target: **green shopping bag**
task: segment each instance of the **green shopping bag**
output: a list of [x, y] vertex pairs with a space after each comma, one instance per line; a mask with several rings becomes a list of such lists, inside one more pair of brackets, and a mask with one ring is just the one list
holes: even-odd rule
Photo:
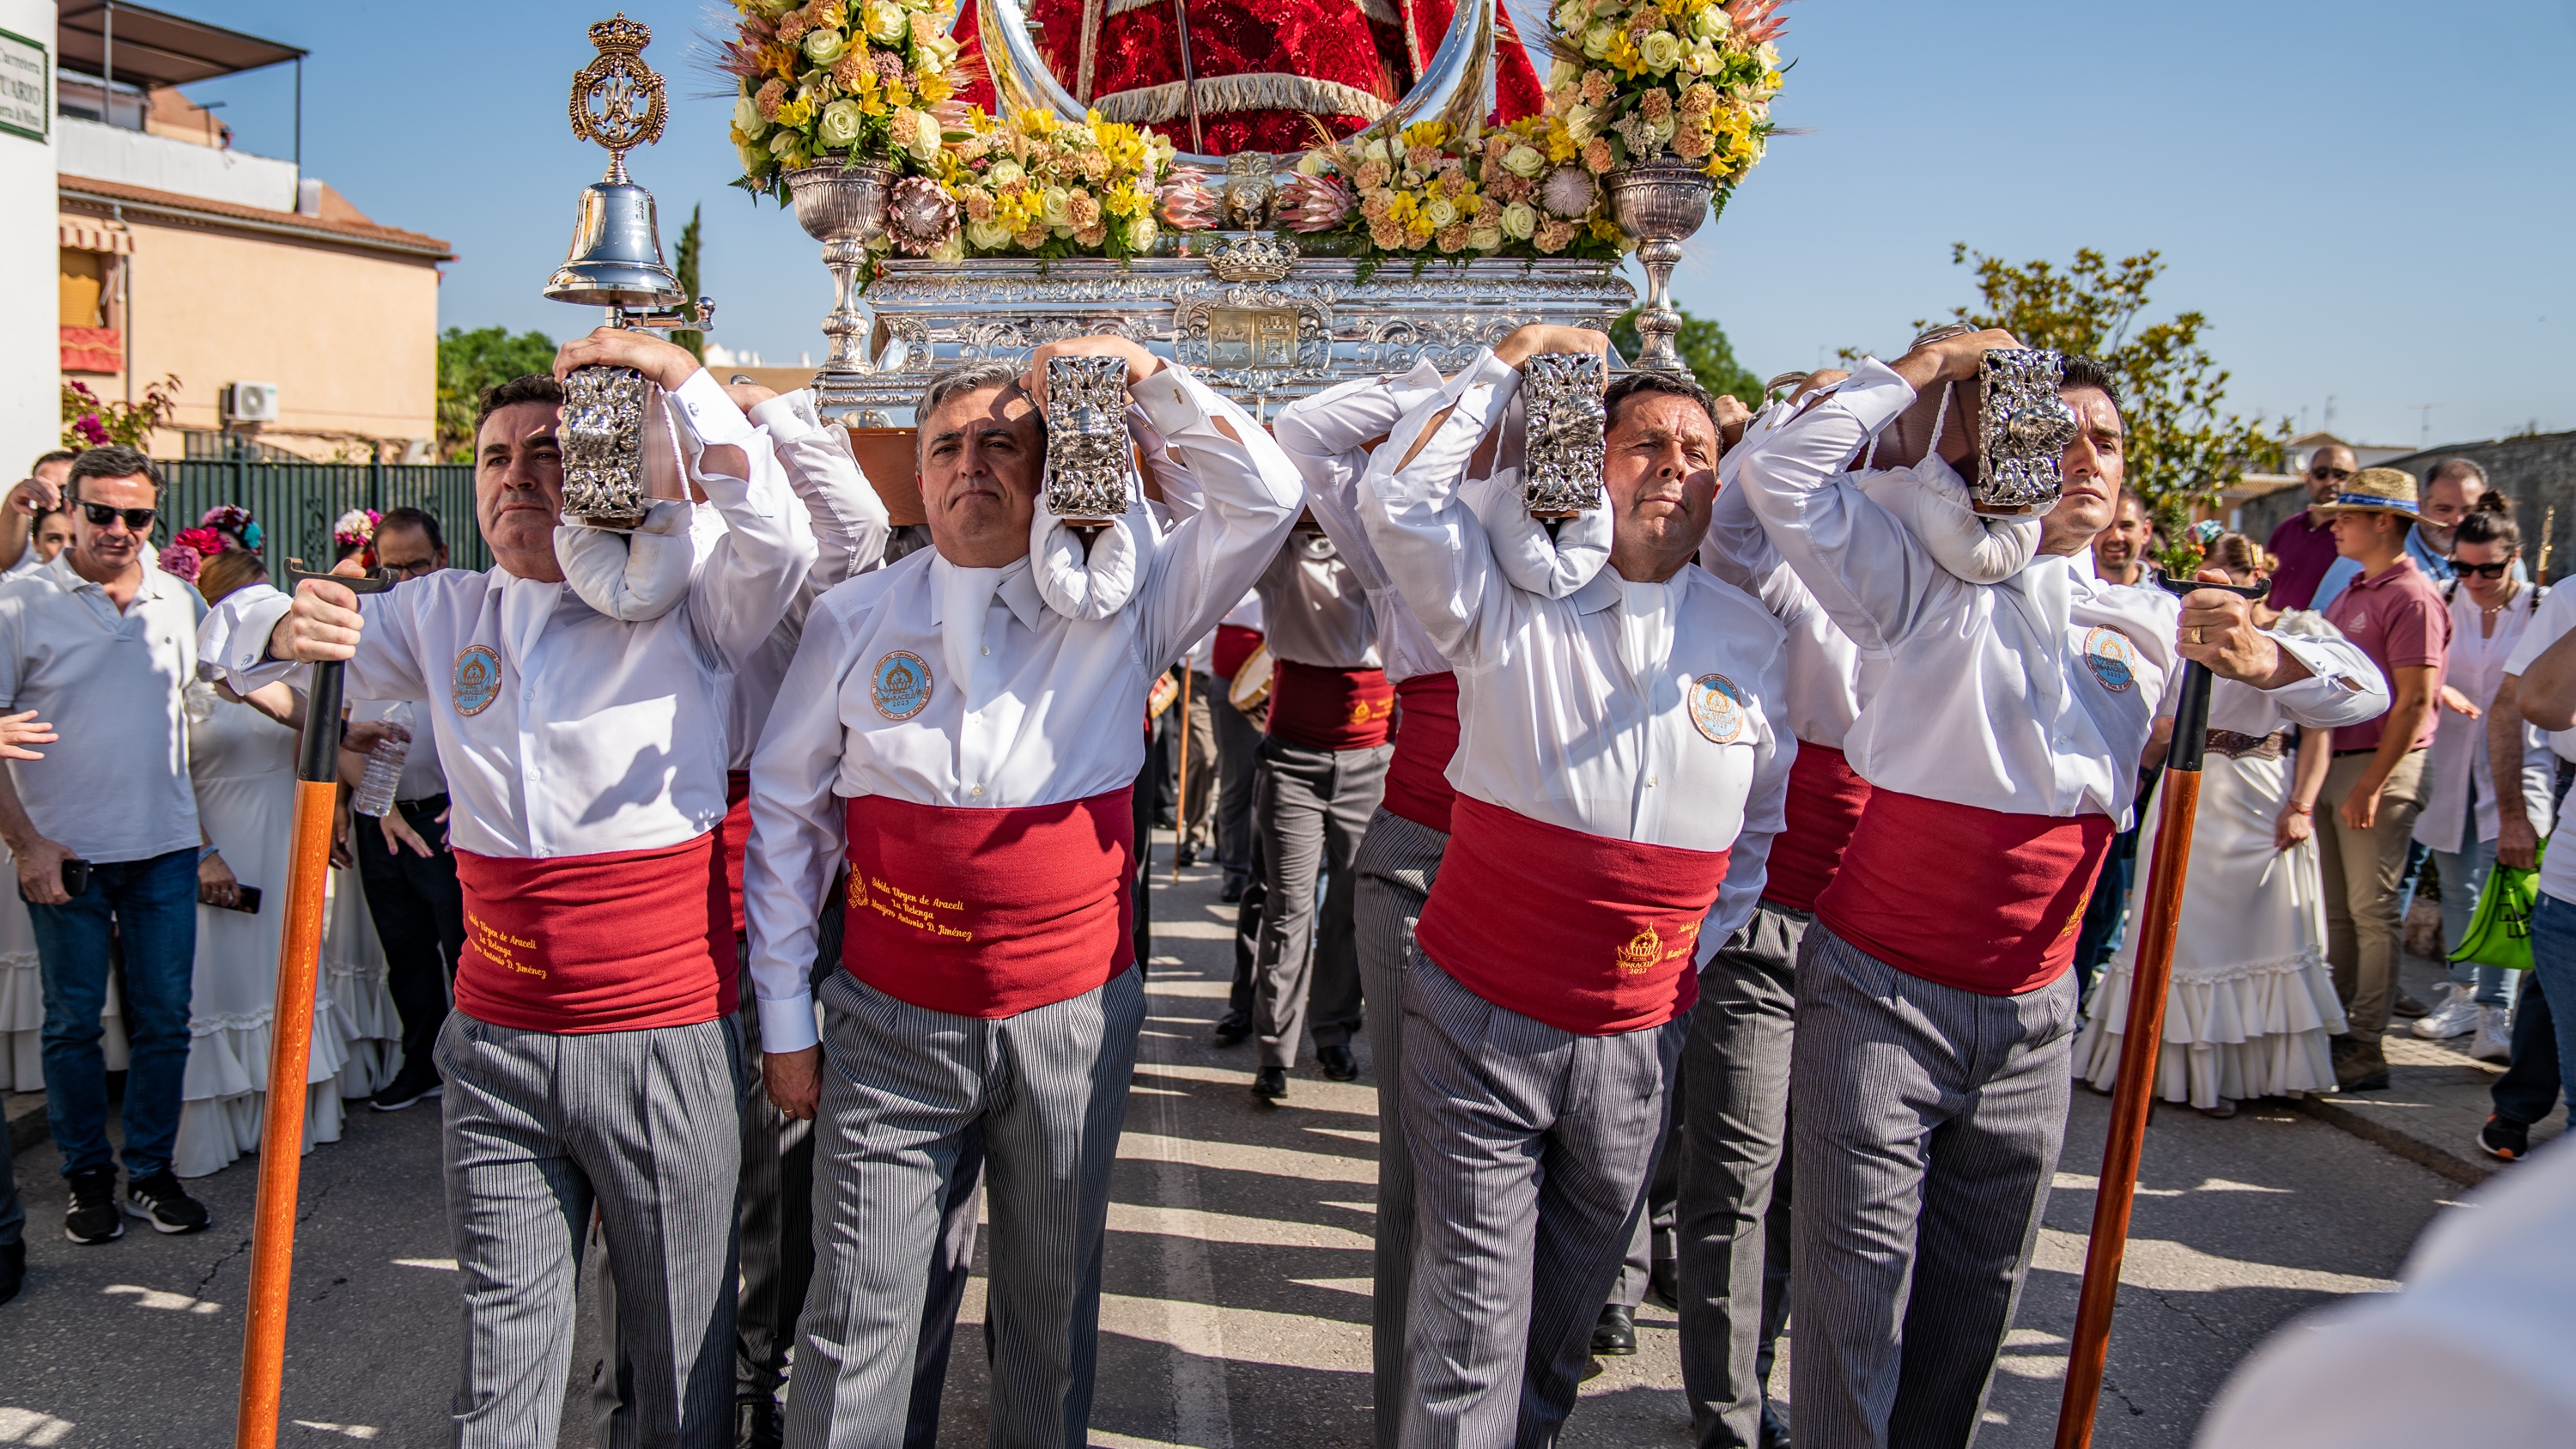
[[[2490, 868], [2471, 923], [2460, 946], [2449, 956], [2451, 961], [2528, 971], [2533, 965], [2530, 937], [2532, 912], [2536, 903], [2538, 870], [2513, 868], [2497, 863]], [[2535, 853], [2535, 867], [2541, 854]]]

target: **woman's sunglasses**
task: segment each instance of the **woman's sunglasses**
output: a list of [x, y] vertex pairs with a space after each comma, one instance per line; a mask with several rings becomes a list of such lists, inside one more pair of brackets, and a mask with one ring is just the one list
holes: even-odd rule
[[2503, 579], [2514, 564], [2512, 560], [2485, 564], [2454, 564], [2455, 572], [2464, 577], [2472, 576], [2489, 580]]
[[120, 517], [129, 530], [139, 533], [149, 530], [156, 515], [156, 508], [137, 508], [119, 509], [95, 502], [84, 502], [80, 505], [84, 510], [90, 523], [94, 527], [104, 528]]

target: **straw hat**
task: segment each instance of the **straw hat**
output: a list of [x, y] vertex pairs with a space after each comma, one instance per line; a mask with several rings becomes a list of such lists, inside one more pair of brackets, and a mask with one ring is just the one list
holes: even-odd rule
[[2398, 469], [2374, 467], [2360, 470], [2346, 480], [2333, 503], [2313, 506], [2312, 511], [2326, 517], [2349, 512], [2387, 512], [2411, 519], [2420, 518], [2417, 483], [2412, 475]]

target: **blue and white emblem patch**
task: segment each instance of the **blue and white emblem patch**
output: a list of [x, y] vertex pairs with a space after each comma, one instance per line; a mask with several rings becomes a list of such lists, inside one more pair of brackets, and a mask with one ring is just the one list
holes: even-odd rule
[[1722, 674], [1711, 673], [1695, 678], [1689, 690], [1689, 712], [1695, 727], [1710, 741], [1722, 745], [1735, 742], [1744, 731], [1745, 715], [1740, 689]]
[[2096, 626], [2088, 630], [2083, 643], [2083, 654], [2086, 665], [2104, 687], [2114, 693], [2125, 692], [2134, 686], [2137, 678], [2138, 657], [2135, 648], [2123, 634], [2107, 627]]
[[456, 658], [452, 672], [452, 703], [460, 715], [469, 717], [480, 713], [494, 702], [500, 692], [502, 671], [497, 651], [486, 645], [476, 644], [465, 648]]
[[888, 653], [874, 667], [871, 683], [872, 700], [880, 713], [890, 720], [901, 721], [914, 717], [926, 707], [932, 693], [932, 675], [925, 661], [912, 652], [899, 650]]

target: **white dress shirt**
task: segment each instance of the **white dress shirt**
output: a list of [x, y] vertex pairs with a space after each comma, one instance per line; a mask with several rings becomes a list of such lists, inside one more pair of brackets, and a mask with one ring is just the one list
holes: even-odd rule
[[141, 861], [200, 843], [197, 809], [187, 761], [183, 690], [197, 676], [194, 639], [207, 606], [188, 583], [157, 568], [152, 550], [143, 550], [142, 583], [124, 611], [111, 602], [104, 587], [77, 574], [68, 547], [48, 563], [0, 584], [0, 707], [11, 713], [33, 710], [61, 734], [40, 762], [9, 762], [19, 796], [37, 832], [83, 859], [99, 864]]
[[[779, 621], [815, 559], [815, 544], [803, 509], [796, 508], [768, 439], [702, 370], [672, 395], [675, 415], [699, 445], [690, 476], [722, 513], [726, 527], [679, 608], [654, 619], [629, 623], [596, 612], [564, 584], [452, 569], [359, 599], [366, 624], [346, 674], [348, 698], [423, 700], [454, 804], [450, 839], [457, 849], [494, 857], [543, 859], [657, 848], [685, 842], [708, 830], [725, 815], [727, 678]], [[209, 615], [200, 654], [246, 691], [303, 667], [267, 660], [269, 634], [290, 605], [285, 595], [242, 590]], [[737, 444], [748, 461], [748, 479], [705, 470], [703, 447]], [[486, 671], [487, 686], [459, 678], [469, 667]]]
[[[817, 601], [752, 765], [752, 825], [745, 888], [764, 1049], [795, 1052], [817, 1041], [807, 973], [814, 954], [816, 915], [845, 846], [845, 800], [873, 794], [929, 806], [1010, 809], [1075, 801], [1132, 786], [1144, 763], [1145, 702], [1151, 682], [1229, 609], [1279, 548], [1303, 501], [1296, 468], [1248, 415], [1176, 365], [1166, 365], [1131, 391], [1204, 488], [1203, 509], [1148, 540], [1135, 597], [1112, 616], [1079, 622], [1045, 608], [1025, 557], [1000, 570], [962, 570], [931, 549], [836, 587]], [[963, 686], [948, 662], [948, 602], [953, 596], [986, 598], [979, 650]], [[878, 667], [900, 652], [930, 673], [926, 697], [888, 712], [875, 699]]]
[[[2065, 556], [2043, 556], [2003, 584], [1973, 585], [1941, 569], [1916, 539], [1840, 474], [1861, 442], [1912, 404], [1915, 391], [1887, 366], [1871, 359], [1809, 410], [1771, 431], [1742, 461], [1739, 485], [1778, 551], [1862, 652], [1887, 655], [1888, 669], [1846, 735], [1845, 754], [1855, 772], [1877, 789], [2002, 812], [2064, 818], [2096, 811], [2126, 825], [2154, 716], [2170, 713], [2181, 672], [2174, 648], [2180, 600], [2162, 591], [2106, 584]], [[2387, 684], [2359, 649], [2343, 641], [2275, 636], [2279, 644], [2312, 674], [2270, 693], [2288, 717], [2319, 728], [2360, 722], [2387, 710]]]
[[[1459, 494], [1458, 479], [1519, 377], [1489, 354], [1407, 415], [1376, 454], [1359, 492], [1362, 521], [1390, 575], [1459, 679], [1460, 740], [1446, 776], [1458, 792], [1542, 823], [1611, 839], [1704, 852], [1765, 843], [1778, 830], [1795, 741], [1775, 725], [1784, 679], [1781, 626], [1750, 596], [1691, 565], [1662, 583], [1632, 582], [1607, 569], [1565, 600], [1545, 598], [1511, 586], [1496, 566], [1481, 523]], [[1696, 681], [1719, 674], [1734, 686], [1742, 723], [1731, 743], [1714, 743], [1692, 720]], [[1456, 405], [1409, 464], [1397, 467], [1439, 411]]]

